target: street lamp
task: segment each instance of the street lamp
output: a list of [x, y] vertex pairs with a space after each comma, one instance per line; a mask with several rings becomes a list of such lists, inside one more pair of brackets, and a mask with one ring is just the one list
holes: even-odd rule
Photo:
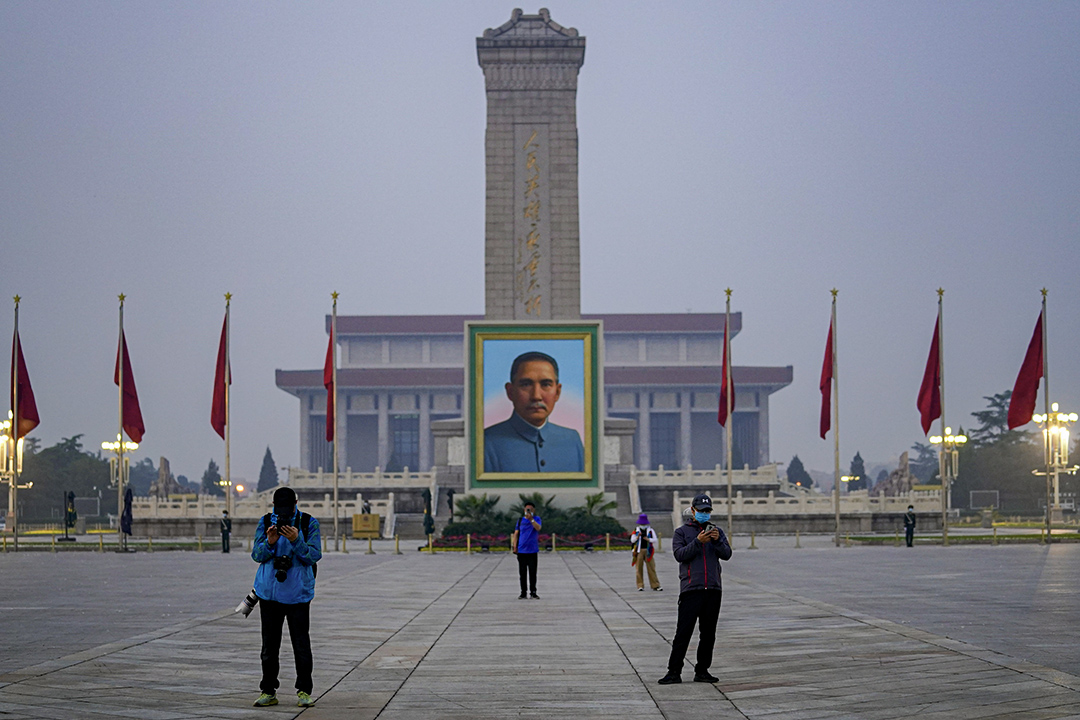
[[23, 469], [24, 442], [26, 438], [19, 438], [17, 442], [13, 438], [11, 414], [9, 410], [9, 419], [0, 423], [0, 482], [8, 484], [8, 505], [6, 526], [15, 534], [17, 548], [17, 530], [16, 495], [18, 489], [28, 489], [32, 487], [33, 483], [18, 484], [16, 479]]
[[[130, 468], [130, 456], [127, 454], [139, 448], [138, 443], [122, 440], [118, 433], [116, 441], [106, 441], [101, 443], [101, 449], [115, 454], [109, 458], [110, 470], [110, 487], [118, 487], [121, 492], [129, 480]], [[119, 464], [118, 459], [123, 455], [123, 468], [118, 470]], [[122, 507], [118, 509], [118, 514], [122, 511]]]
[[1053, 479], [1053, 495], [1052, 520], [1058, 522], [1062, 519], [1061, 515], [1059, 473], [1074, 474], [1078, 468], [1074, 465], [1069, 467], [1069, 449], [1070, 439], [1069, 424], [1077, 421], [1080, 417], [1075, 413], [1059, 412], [1059, 406], [1056, 402], [1051, 405], [1051, 412], [1047, 414], [1035, 414], [1032, 419], [1043, 428], [1044, 444], [1044, 456], [1046, 460], [1046, 470], [1036, 470], [1032, 473], [1039, 476], [1045, 476], [1049, 473]]
[[937, 435], [929, 437], [930, 444], [943, 446], [939, 453], [939, 469], [945, 501], [947, 511], [951, 513], [951, 486], [957, 477], [959, 468], [958, 452], [958, 446], [966, 444], [968, 437], [962, 434], [954, 435], [951, 427], [945, 427], [945, 436]]

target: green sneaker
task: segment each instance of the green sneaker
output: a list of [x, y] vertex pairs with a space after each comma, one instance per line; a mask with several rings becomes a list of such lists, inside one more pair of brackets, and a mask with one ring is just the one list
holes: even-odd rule
[[298, 707], [309, 707], [315, 705], [315, 700], [311, 698], [310, 694], [302, 691], [298, 691], [297, 695], [298, 699], [297, 704]]
[[276, 705], [278, 704], [278, 700], [275, 695], [272, 694], [262, 693], [253, 705], [256, 707], [264, 707]]

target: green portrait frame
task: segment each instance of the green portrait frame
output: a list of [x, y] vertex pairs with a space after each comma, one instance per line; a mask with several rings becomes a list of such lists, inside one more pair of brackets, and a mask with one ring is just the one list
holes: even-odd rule
[[[535, 321], [524, 323], [493, 321], [472, 321], [465, 324], [466, 352], [466, 383], [465, 424], [467, 447], [466, 474], [469, 488], [479, 490], [507, 488], [602, 488], [603, 401], [602, 320], [589, 321]], [[569, 340], [582, 341], [584, 431], [581, 437], [585, 459], [583, 472], [484, 472], [484, 451], [485, 390], [484, 381], [485, 342], [494, 340], [536, 341]]]

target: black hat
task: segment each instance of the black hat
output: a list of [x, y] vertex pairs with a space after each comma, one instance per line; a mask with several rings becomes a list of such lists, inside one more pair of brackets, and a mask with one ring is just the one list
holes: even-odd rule
[[691, 504], [695, 508], [699, 510], [712, 510], [712, 502], [710, 498], [707, 494], [702, 493], [695, 496]]

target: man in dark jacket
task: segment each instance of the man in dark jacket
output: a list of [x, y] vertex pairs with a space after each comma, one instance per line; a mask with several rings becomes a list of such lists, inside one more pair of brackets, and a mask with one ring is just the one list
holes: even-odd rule
[[663, 684], [681, 683], [681, 668], [696, 623], [700, 625], [700, 630], [694, 681], [714, 683], [719, 679], [708, 672], [712, 659], [716, 628], [722, 600], [720, 560], [728, 560], [732, 555], [732, 549], [723, 531], [710, 523], [712, 504], [708, 495], [698, 494], [692, 501], [693, 514], [684, 525], [675, 530], [672, 540], [673, 554], [680, 564], [680, 590], [677, 628], [668, 665], [668, 672], [658, 683]]
[[904, 517], [904, 522], [906, 543], [907, 547], [913, 547], [913, 538], [916, 525], [916, 517], [913, 506], [909, 505], [906, 513]]

